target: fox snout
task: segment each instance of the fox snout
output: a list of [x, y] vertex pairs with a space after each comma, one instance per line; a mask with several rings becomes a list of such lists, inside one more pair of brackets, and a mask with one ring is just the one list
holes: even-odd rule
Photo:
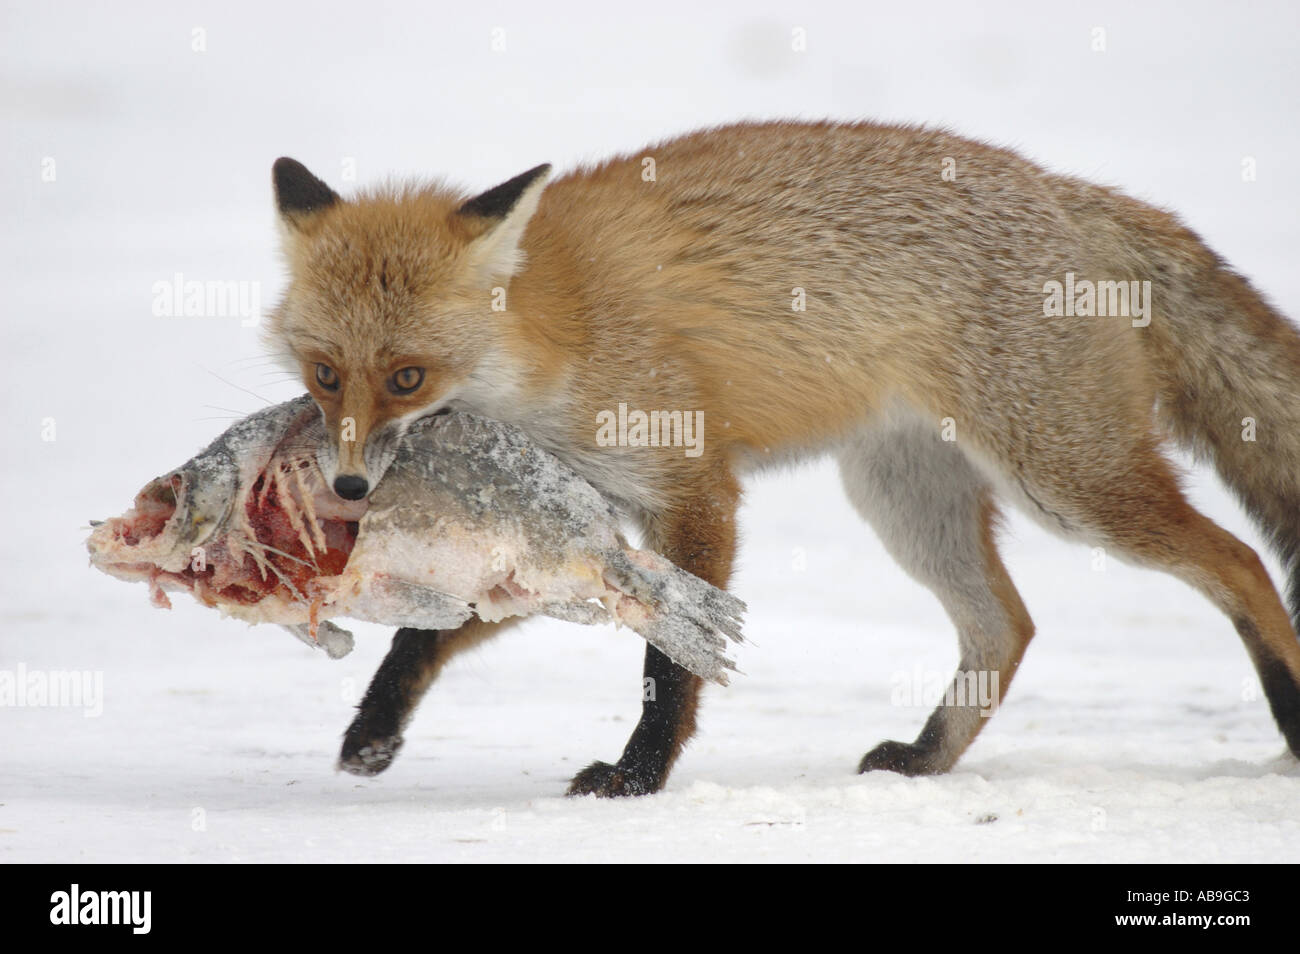
[[329, 441], [318, 449], [317, 460], [326, 481], [340, 498], [351, 501], [360, 500], [367, 496], [382, 473], [371, 473], [364, 444], [349, 442], [341, 447]]
[[[367, 496], [373, 486], [366, 451], [371, 436], [367, 433], [358, 435], [354, 434], [355, 422], [350, 416], [346, 421], [346, 428], [332, 428], [336, 439], [328, 442], [328, 446], [322, 446], [318, 455], [318, 461], [328, 483], [340, 498], [351, 501], [360, 500]], [[380, 475], [375, 474], [376, 482]]]
[[369, 491], [369, 483], [365, 476], [346, 474], [335, 477], [333, 484], [334, 492], [340, 497], [347, 500], [359, 500], [365, 497]]
[[346, 430], [330, 428], [337, 436], [333, 439], [322, 440], [317, 449], [317, 463], [327, 485], [331, 487], [336, 495], [344, 500], [355, 501], [365, 498], [376, 488], [394, 458], [405, 428], [400, 420], [387, 422], [364, 433], [353, 433], [350, 426]]

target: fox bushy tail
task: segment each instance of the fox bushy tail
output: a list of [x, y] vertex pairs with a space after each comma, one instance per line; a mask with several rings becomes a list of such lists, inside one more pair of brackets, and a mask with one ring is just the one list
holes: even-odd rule
[[1182, 229], [1175, 255], [1163, 251], [1154, 261], [1155, 317], [1148, 328], [1162, 416], [1177, 438], [1201, 458], [1209, 460], [1246, 508], [1280, 558], [1287, 578], [1286, 603], [1293, 625], [1300, 631], [1300, 332], [1250, 285], [1188, 232]]

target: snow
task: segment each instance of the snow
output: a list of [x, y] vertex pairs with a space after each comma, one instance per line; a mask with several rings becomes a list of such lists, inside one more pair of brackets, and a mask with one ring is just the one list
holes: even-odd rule
[[[661, 795], [617, 802], [562, 798], [567, 778], [594, 759], [616, 757], [638, 716], [642, 641], [630, 632], [537, 620], [457, 660], [434, 687], [388, 773], [365, 781], [333, 770], [342, 731], [387, 645], [388, 630], [358, 625], [355, 653], [335, 662], [272, 627], [250, 628], [184, 601], [168, 614], [149, 608], [145, 591], [91, 571], [83, 549], [87, 521], [123, 511], [143, 482], [186, 459], [239, 416], [300, 391], [265, 359], [251, 321], [156, 316], [156, 284], [184, 280], [254, 282], [265, 310], [283, 287], [268, 187], [271, 160], [292, 154], [343, 191], [390, 174], [441, 174], [484, 188], [546, 160], [562, 168], [701, 125], [749, 116], [865, 117], [943, 123], [1174, 209], [1290, 315], [1300, 314], [1297, 142], [1293, 7], [1262, 4], [1237, 17], [1200, 4], [1091, 4], [1076, 14], [1020, 2], [944, 10], [841, 4], [657, 4], [618, 23], [607, 4], [562, 16], [535, 5], [460, 8], [324, 5], [306, 19], [264, 4], [98, 6], [86, 3], [5, 10], [0, 196], [9, 226], [0, 236], [0, 275], [11, 296], [0, 327], [2, 479], [9, 526], [0, 540], [0, 669], [102, 673], [103, 714], [87, 718], [78, 707], [0, 708], [0, 861], [698, 860], [1291, 861], [1300, 853], [1300, 769], [1284, 749], [1231, 624], [1182, 583], [1094, 557], [1013, 516], [1005, 537], [1005, 558], [1040, 629], [1004, 705], [951, 775], [923, 779], [853, 774], [860, 756], [882, 738], [913, 739], [929, 710], [890, 703], [903, 680], [956, 665], [955, 637], [935, 600], [894, 566], [845, 501], [826, 463], [752, 481], [742, 516], [744, 539], [734, 589], [751, 607], [731, 687], [707, 689], [699, 733]], [[1195, 471], [1191, 493], [1206, 511], [1256, 547], [1260, 539], [1209, 473]], [[807, 53], [788, 52], [793, 28], [806, 29]], [[1091, 52], [1094, 27], [1105, 29], [1106, 52]], [[491, 52], [495, 27], [505, 29], [506, 51]], [[1256, 160], [1257, 181], [1241, 180], [1245, 158]]]

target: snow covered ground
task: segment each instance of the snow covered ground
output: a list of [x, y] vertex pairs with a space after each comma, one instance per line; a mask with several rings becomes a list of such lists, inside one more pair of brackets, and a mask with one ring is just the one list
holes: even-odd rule
[[[1005, 705], [952, 775], [928, 779], [853, 774], [859, 757], [881, 738], [913, 739], [929, 710], [890, 703], [900, 679], [955, 666], [955, 637], [934, 599], [898, 571], [844, 500], [826, 463], [752, 483], [735, 590], [751, 604], [740, 679], [707, 693], [701, 731], [661, 795], [630, 801], [564, 800], [566, 778], [595, 758], [615, 758], [637, 717], [642, 642], [630, 633], [537, 621], [457, 661], [430, 694], [393, 769], [371, 781], [333, 771], [341, 731], [389, 641], [386, 629], [360, 626], [355, 654], [335, 663], [275, 629], [251, 629], [180, 600], [171, 614], [151, 610], [144, 594], [86, 568], [85, 521], [122, 511], [145, 480], [185, 459], [236, 416], [299, 391], [261, 363], [257, 330], [238, 318], [157, 317], [154, 284], [184, 278], [257, 283], [265, 309], [282, 288], [271, 213], [269, 163], [281, 153], [300, 158], [342, 191], [385, 175], [442, 173], [483, 188], [544, 160], [563, 167], [700, 125], [751, 116], [864, 117], [945, 123], [1174, 209], [1291, 315], [1300, 314], [1295, 11], [1290, 5], [1085, 4], [1054, 14], [1033, 3], [938, 7], [758, 3], [633, 5], [619, 22], [608, 7], [317, 5], [302, 20], [266, 4], [6, 5], [0, 37], [1, 277], [9, 295], [0, 327], [0, 466], [7, 530], [0, 538], [0, 671], [90, 671], [103, 677], [102, 713], [73, 708], [0, 708], [0, 861], [692, 860], [1283, 861], [1300, 857], [1300, 771], [1285, 750], [1229, 622], [1181, 583], [1094, 557], [1013, 517], [1004, 541], [1007, 561], [1040, 629]], [[1195, 472], [1192, 495], [1211, 514], [1257, 547], [1260, 539], [1207, 472]], [[807, 51], [790, 50], [794, 28], [806, 30]]]

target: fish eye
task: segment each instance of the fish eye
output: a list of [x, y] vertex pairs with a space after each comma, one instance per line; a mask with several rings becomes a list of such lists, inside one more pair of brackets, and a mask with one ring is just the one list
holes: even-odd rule
[[411, 366], [400, 369], [393, 374], [389, 381], [389, 388], [394, 394], [404, 395], [413, 393], [424, 383], [425, 369]]
[[336, 371], [332, 367], [319, 362], [316, 366], [316, 380], [319, 385], [329, 391], [334, 391], [338, 389], [339, 383], [339, 379]]

